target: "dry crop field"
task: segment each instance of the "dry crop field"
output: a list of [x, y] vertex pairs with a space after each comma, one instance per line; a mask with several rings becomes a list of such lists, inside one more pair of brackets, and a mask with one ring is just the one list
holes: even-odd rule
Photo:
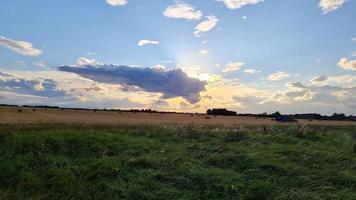
[[[181, 114], [159, 113], [142, 113], [124, 112], [104, 111], [78, 110], [33, 108], [11, 107], [0, 107], [0, 123], [6, 124], [19, 123], [70, 123], [93, 124], [106, 124], [110, 125], [123, 124], [129, 124], [133, 125], [144, 124], [152, 124], [157, 125], [166, 124], [189, 124], [212, 125], [276, 125], [278, 123], [268, 118], [240, 117], [242, 116], [233, 117], [227, 116], [212, 116], [193, 114]], [[344, 121], [320, 121], [316, 120], [312, 121], [304, 120], [298, 120], [301, 125], [309, 124], [307, 125], [356, 125], [356, 122]]]

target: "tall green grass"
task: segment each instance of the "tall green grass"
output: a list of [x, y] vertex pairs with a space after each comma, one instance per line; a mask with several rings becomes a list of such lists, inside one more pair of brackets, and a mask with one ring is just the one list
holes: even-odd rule
[[67, 125], [0, 125], [0, 199], [356, 199], [356, 154], [353, 150], [352, 134], [356, 134], [356, 127], [305, 127], [289, 126], [235, 128], [231, 127], [184, 126], [160, 126], [118, 127]]

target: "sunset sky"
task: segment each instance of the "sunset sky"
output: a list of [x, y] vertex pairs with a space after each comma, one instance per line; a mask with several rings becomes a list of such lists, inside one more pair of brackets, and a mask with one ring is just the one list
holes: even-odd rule
[[90, 0], [63, 0], [59, 1], [39, 0], [2, 0], [0, 4], [0, 104], [50, 105], [68, 107], [101, 108], [149, 108], [159, 110], [187, 112], [205, 112], [207, 108], [223, 107], [243, 113], [256, 113], [280, 111], [284, 113], [315, 113], [330, 114], [336, 112], [356, 115], [356, 0]]

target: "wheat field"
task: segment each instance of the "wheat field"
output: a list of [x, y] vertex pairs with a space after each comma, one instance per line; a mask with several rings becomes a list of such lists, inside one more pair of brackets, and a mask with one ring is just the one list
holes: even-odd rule
[[[182, 114], [160, 113], [140, 113], [126, 112], [104, 111], [57, 109], [32, 108], [12, 107], [0, 107], [0, 123], [6, 124], [37, 123], [69, 123], [92, 124], [117, 125], [122, 124], [137, 125], [141, 124], [145, 125], [154, 124], [152, 125], [173, 124], [223, 125], [277, 125], [278, 123], [270, 118], [260, 118], [236, 116], [209, 116], [201, 114]], [[323, 121], [315, 120], [311, 121], [305, 120], [298, 120], [300, 125], [330, 125], [335, 126], [339, 125], [343, 126], [348, 125], [356, 125], [356, 122], [346, 121]], [[287, 125], [290, 123], [282, 123]]]

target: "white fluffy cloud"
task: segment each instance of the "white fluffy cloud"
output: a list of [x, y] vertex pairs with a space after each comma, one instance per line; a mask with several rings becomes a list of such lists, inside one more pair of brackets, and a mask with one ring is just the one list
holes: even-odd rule
[[127, 4], [127, 0], [106, 0], [107, 3], [112, 6], [123, 6]]
[[182, 19], [193, 20], [197, 20], [201, 18], [203, 14], [201, 11], [195, 9], [195, 8], [188, 4], [184, 3], [177, 3], [174, 5], [172, 5], [166, 8], [167, 9], [163, 12], [164, 16], [171, 18]]
[[281, 80], [287, 78], [291, 76], [292, 75], [282, 71], [276, 71], [278, 72], [274, 73], [267, 77], [268, 80], [271, 81], [276, 81]]
[[341, 58], [339, 62], [338, 61], [338, 66], [346, 70], [349, 70], [356, 71], [356, 60], [350, 60], [346, 58]]
[[158, 45], [159, 43], [159, 41], [145, 40], [140, 40], [137, 45], [141, 47], [145, 45], [151, 44], [152, 45]]
[[259, 3], [265, 1], [263, 0], [218, 0], [216, 1], [224, 2], [225, 5], [230, 9], [237, 9], [247, 5], [251, 5]]
[[24, 41], [18, 41], [6, 38], [7, 37], [1, 36], [0, 37], [0, 45], [10, 49], [20, 54], [27, 56], [37, 56], [43, 53], [42, 52], [40, 49], [38, 49], [34, 48], [32, 44], [28, 42]]
[[231, 62], [227, 64], [223, 70], [223, 72], [232, 72], [240, 70], [244, 65], [244, 63], [237, 61], [235, 62]]
[[208, 16], [206, 20], [198, 24], [195, 28], [195, 30], [194, 35], [198, 37], [202, 36], [203, 33], [212, 30], [217, 24], [219, 20], [214, 16]]
[[324, 14], [334, 11], [341, 7], [345, 2], [345, 0], [322, 0], [319, 2], [319, 6], [322, 10]]

